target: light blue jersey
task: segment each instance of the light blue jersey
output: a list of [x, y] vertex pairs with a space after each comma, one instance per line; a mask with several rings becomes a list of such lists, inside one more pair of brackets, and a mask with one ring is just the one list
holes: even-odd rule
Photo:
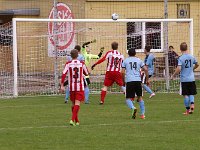
[[154, 62], [155, 58], [153, 54], [151, 52], [150, 54], [146, 56], [144, 62], [145, 64], [148, 68], [148, 73], [149, 75], [153, 75], [154, 71]]
[[181, 55], [178, 59], [178, 66], [181, 66], [180, 81], [183, 82], [190, 82], [195, 81], [193, 67], [194, 64], [197, 64], [197, 62], [195, 58], [190, 54], [185, 54]]
[[122, 68], [125, 68], [126, 70], [126, 82], [137, 81], [141, 81], [141, 77], [140, 70], [144, 65], [143, 61], [136, 57], [130, 57], [126, 58], [122, 64]]
[[[82, 54], [78, 54], [77, 60], [78, 59], [80, 61], [85, 61], [84, 56]], [[67, 56], [67, 61], [72, 61], [72, 60], [71, 56]]]

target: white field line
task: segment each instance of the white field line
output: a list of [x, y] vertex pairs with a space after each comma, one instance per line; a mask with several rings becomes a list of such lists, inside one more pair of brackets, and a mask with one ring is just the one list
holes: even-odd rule
[[[111, 126], [126, 125], [130, 125], [147, 124], [152, 124], [150, 123], [157, 124], [165, 124], [176, 123], [195, 122], [199, 122], [200, 124], [200, 120], [164, 120], [166, 121], [162, 120], [164, 121], [151, 121], [133, 122], [135, 121], [131, 122], [118, 123], [98, 124], [83, 124], [78, 127], [90, 127], [107, 126]], [[54, 126], [31, 126], [23, 127], [9, 128], [11, 127], [5, 128], [0, 128], [0, 131], [15, 130], [21, 130], [36, 129], [40, 129], [57, 128], [70, 128], [71, 126], [67, 123], [66, 125]]]

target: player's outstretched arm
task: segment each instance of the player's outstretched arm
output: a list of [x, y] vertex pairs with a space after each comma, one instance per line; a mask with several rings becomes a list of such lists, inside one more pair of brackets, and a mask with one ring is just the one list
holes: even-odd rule
[[98, 55], [90, 54], [86, 54], [88, 55], [90, 59], [99, 59], [101, 57], [104, 50], [104, 48], [103, 46], [100, 50], [100, 53]]
[[86, 46], [92, 43], [96, 43], [96, 39], [93, 40], [88, 42], [85, 42], [82, 46], [84, 49], [85, 47]]
[[106, 60], [106, 59], [109, 54], [109, 52], [107, 52], [104, 57], [103, 57], [99, 60], [93, 65], [92, 65], [91, 69], [93, 70], [95, 66], [101, 63]]
[[100, 53], [98, 55], [99, 59], [102, 55], [104, 50], [104, 47], [101, 47], [100, 49]]

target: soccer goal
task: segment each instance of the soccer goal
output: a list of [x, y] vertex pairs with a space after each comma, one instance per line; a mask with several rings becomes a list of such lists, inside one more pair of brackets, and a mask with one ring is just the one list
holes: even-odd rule
[[[89, 45], [87, 48], [88, 53], [98, 55], [101, 47], [104, 47], [103, 55], [109, 50], [111, 49], [111, 43], [115, 41], [119, 43], [119, 50], [127, 58], [127, 50], [131, 48], [135, 48], [137, 52], [137, 57], [138, 57], [144, 60], [145, 54], [143, 53], [145, 45], [151, 45], [152, 49], [151, 51], [156, 57], [154, 64], [154, 75], [151, 79], [151, 83], [150, 85], [155, 92], [175, 92], [179, 90], [179, 78], [170, 82], [170, 75], [173, 73], [176, 66], [176, 58], [171, 58], [168, 48], [171, 44], [174, 48], [174, 51], [180, 56], [179, 46], [181, 42], [186, 42], [193, 54], [193, 19], [120, 19], [116, 20], [108, 19], [40, 19], [14, 18], [12, 24], [13, 33], [8, 36], [3, 36], [3, 38], [13, 37], [13, 42], [11, 45], [12, 50], [11, 61], [6, 54], [4, 62], [5, 65], [7, 60], [12, 62], [9, 71], [6, 66], [0, 66], [1, 72], [1, 81], [5, 84], [1, 85], [1, 90], [0, 97], [10, 96], [37, 95], [47, 95], [58, 94], [60, 77], [66, 61], [66, 57], [74, 47], [77, 44], [81, 45], [85, 42], [95, 40], [97, 41]], [[91, 81], [90, 89], [92, 93], [96, 93], [100, 92], [103, 83], [106, 67], [106, 63], [97, 66], [91, 73], [90, 77]], [[110, 90], [110, 92], [120, 92], [120, 90], [115, 84]], [[5, 52], [1, 46], [1, 58]], [[90, 62], [89, 69], [93, 63], [97, 61], [95, 59]]]

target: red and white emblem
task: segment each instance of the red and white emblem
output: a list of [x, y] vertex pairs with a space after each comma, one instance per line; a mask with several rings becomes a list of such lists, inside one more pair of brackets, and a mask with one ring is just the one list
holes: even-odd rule
[[[57, 56], [60, 57], [65, 56], [74, 48], [75, 44], [75, 35], [74, 30], [75, 32], [75, 27], [74, 22], [49, 22], [48, 25], [48, 32], [49, 36], [48, 41], [48, 56], [51, 57], [55, 57], [56, 52], [55, 49], [55, 43], [57, 46]], [[74, 17], [70, 9], [66, 4], [62, 3], [58, 3], [56, 9], [57, 16], [55, 13], [55, 8], [52, 8], [51, 13], [50, 11], [49, 18], [52, 19], [54, 18], [59, 19], [74, 19]]]

